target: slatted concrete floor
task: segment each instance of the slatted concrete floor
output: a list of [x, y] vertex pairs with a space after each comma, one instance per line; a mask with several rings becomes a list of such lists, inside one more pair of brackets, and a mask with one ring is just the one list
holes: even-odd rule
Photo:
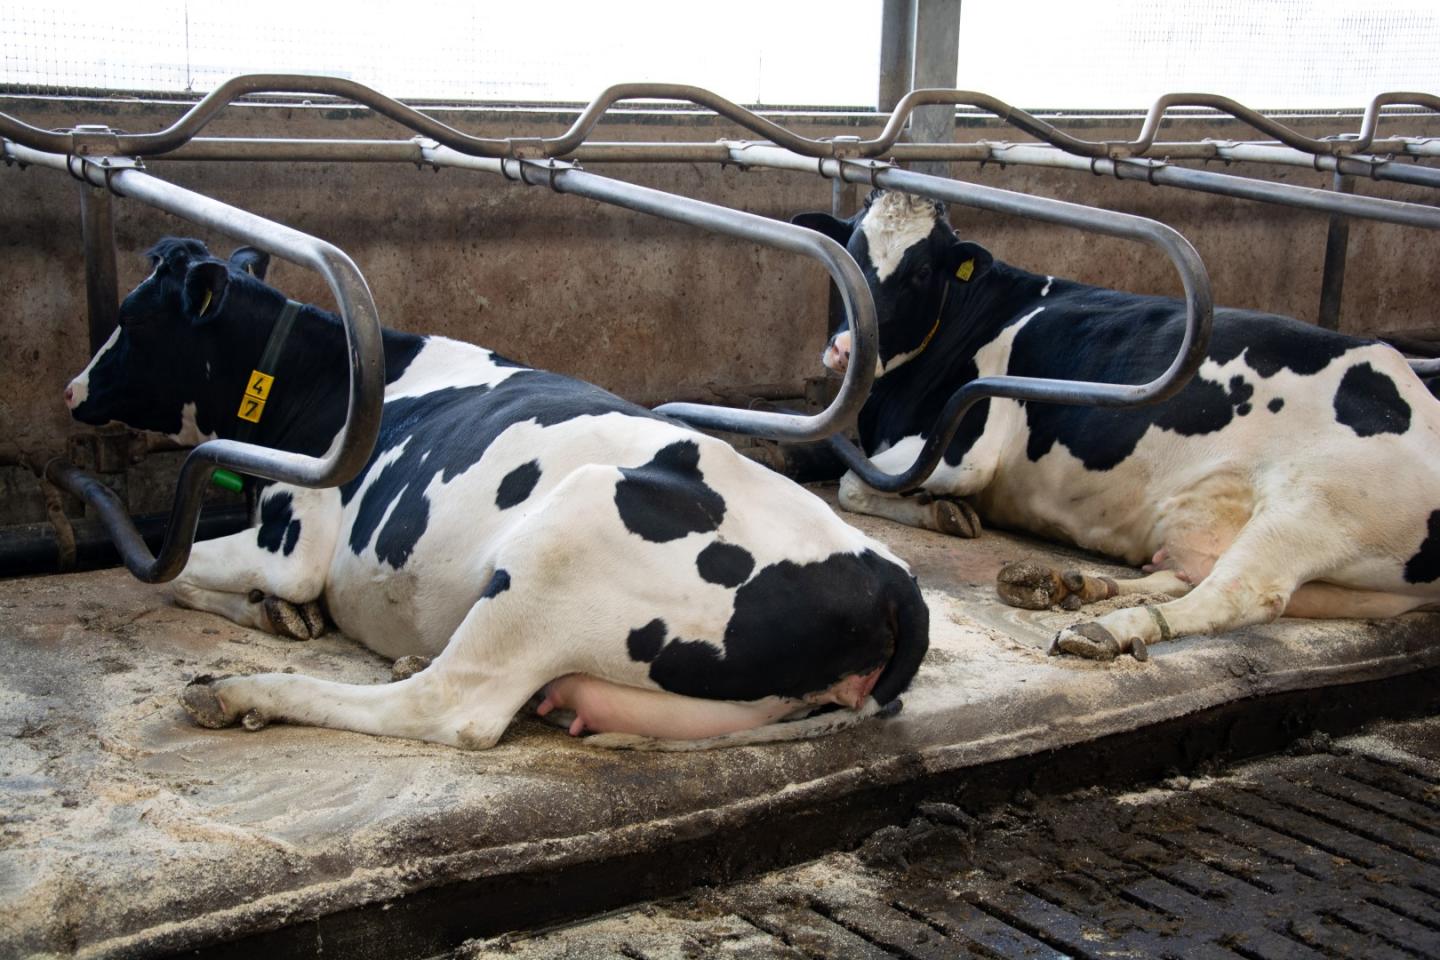
[[1316, 752], [1262, 761], [1193, 780], [1178, 777], [1152, 788], [1124, 793], [1091, 791], [1044, 801], [1022, 794], [1016, 802], [973, 814], [944, 802], [924, 805], [908, 826], [882, 829], [859, 848], [753, 881], [641, 907], [542, 934], [510, 936], [466, 945], [457, 958], [686, 957], [880, 958], [1026, 957], [1311, 958], [1325, 957], [1388, 958], [1440, 957], [1440, 719], [1388, 726], [1331, 744], [1321, 736], [1299, 746]]

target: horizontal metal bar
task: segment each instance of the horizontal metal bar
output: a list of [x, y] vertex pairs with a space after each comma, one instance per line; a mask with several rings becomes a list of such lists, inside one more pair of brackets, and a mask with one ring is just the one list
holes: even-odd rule
[[321, 274], [335, 297], [347, 338], [350, 382], [346, 421], [330, 454], [317, 458], [224, 439], [206, 441], [193, 448], [182, 465], [166, 538], [158, 555], [151, 556], [123, 511], [110, 510], [92, 482], [77, 479], [78, 471], [56, 465], [51, 472], [56, 483], [96, 505], [133, 575], [146, 582], [162, 582], [176, 577], [188, 559], [209, 474], [220, 468], [308, 487], [332, 487], [348, 481], [358, 474], [370, 457], [379, 429], [384, 383], [384, 353], [377, 311], [363, 276], [345, 253], [325, 241], [158, 179], [134, 168], [115, 169], [99, 163], [47, 153], [5, 142], [4, 155], [19, 162], [66, 171], [77, 178], [245, 242]]
[[[154, 156], [173, 151], [195, 137], [223, 108], [241, 97], [263, 93], [334, 96], [363, 105], [417, 133], [469, 156], [570, 158], [588, 138], [604, 114], [619, 101], [641, 99], [675, 100], [705, 107], [749, 131], [806, 157], [879, 157], [895, 146], [914, 110], [931, 105], [967, 106], [995, 114], [1002, 122], [1077, 156], [1119, 158], [1146, 155], [1167, 112], [1174, 107], [1201, 107], [1227, 114], [1288, 146], [1316, 156], [1359, 154], [1375, 147], [1375, 134], [1385, 106], [1405, 105], [1440, 111], [1440, 98], [1423, 93], [1395, 92], [1378, 94], [1366, 108], [1360, 133], [1320, 138], [1309, 137], [1230, 98], [1204, 93], [1173, 93], [1158, 98], [1147, 113], [1140, 135], [1132, 141], [1091, 141], [1080, 138], [984, 92], [943, 89], [912, 89], [896, 106], [878, 137], [868, 140], [854, 138], [814, 139], [803, 137], [708, 90], [686, 84], [628, 83], [611, 86], [590, 102], [562, 136], [547, 138], [483, 138], [469, 135], [364, 85], [345, 78], [288, 74], [253, 74], [232, 78], [203, 98], [169, 127], [152, 133], [114, 135], [113, 151], [123, 155]], [[0, 112], [0, 136], [51, 153], [80, 152], [70, 132], [44, 130]]]
[[1330, 214], [1336, 214], [1429, 229], [1440, 229], [1440, 208], [1380, 198], [1352, 195], [1172, 165], [1149, 159], [1085, 159], [1035, 145], [1010, 145], [994, 148], [993, 159], [998, 163], [1086, 170], [1101, 175], [1295, 207]]
[[[834, 436], [829, 441], [849, 467], [867, 484], [882, 491], [901, 492], [918, 487], [932, 472], [952, 440], [967, 409], [982, 398], [996, 398], [1111, 407], [1135, 406], [1163, 401], [1179, 392], [1203, 363], [1213, 317], [1213, 302], [1208, 275], [1195, 249], [1173, 228], [1145, 218], [905, 171], [872, 162], [827, 160], [818, 164], [820, 174], [989, 211], [1020, 216], [1144, 243], [1165, 253], [1180, 274], [1186, 308], [1186, 328], [1180, 347], [1167, 370], [1146, 384], [1128, 385], [1007, 376], [983, 377], [965, 384], [951, 396], [914, 463], [901, 474], [889, 474], [879, 469], [848, 441]], [[816, 172], [817, 163], [774, 148], [745, 145], [731, 149], [737, 164]]]
[[862, 273], [847, 252], [836, 241], [803, 227], [588, 173], [564, 163], [471, 157], [437, 145], [425, 146], [426, 161], [436, 166], [480, 170], [532, 185], [544, 185], [556, 190], [811, 257], [823, 264], [838, 287], [855, 336], [853, 358], [836, 397], [824, 411], [810, 416], [685, 403], [662, 404], [657, 411], [700, 427], [796, 442], [818, 440], [853, 426], [873, 384], [878, 350], [878, 337], [872, 296]]
[[[304, 162], [423, 162], [420, 139], [394, 140], [357, 140], [261, 138], [198, 138], [156, 159], [166, 160]], [[1316, 156], [1279, 144], [1206, 140], [1189, 142], [1159, 142], [1150, 151], [1169, 160], [1215, 160], [1289, 165], [1424, 186], [1440, 186], [1440, 169], [1373, 155]], [[567, 158], [583, 163], [730, 162], [730, 141], [702, 142], [600, 142], [582, 143]], [[1007, 142], [976, 141], [960, 143], [896, 143], [885, 153], [888, 159], [903, 161], [940, 160], [1000, 163], [999, 151], [1016, 146]], [[1418, 138], [1392, 145], [1440, 157], [1440, 140]], [[1025, 144], [1036, 149], [1059, 150], [1047, 144]]]

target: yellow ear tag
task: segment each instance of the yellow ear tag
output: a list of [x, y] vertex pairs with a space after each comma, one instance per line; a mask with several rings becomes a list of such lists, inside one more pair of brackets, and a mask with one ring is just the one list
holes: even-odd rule
[[963, 282], [968, 282], [973, 274], [976, 261], [972, 258], [961, 263], [956, 271], [955, 276]]
[[212, 298], [212, 291], [206, 289], [204, 299], [197, 315], [203, 317], [211, 302]]

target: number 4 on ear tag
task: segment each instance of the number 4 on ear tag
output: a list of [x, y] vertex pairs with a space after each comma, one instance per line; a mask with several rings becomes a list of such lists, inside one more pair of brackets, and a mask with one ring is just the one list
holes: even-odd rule
[[257, 371], [252, 371], [237, 417], [250, 422], [258, 423], [262, 417], [265, 404], [273, 384], [274, 377]]

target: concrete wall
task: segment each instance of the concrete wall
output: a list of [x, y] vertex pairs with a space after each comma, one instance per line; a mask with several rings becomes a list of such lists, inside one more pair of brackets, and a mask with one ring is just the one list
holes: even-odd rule
[[[384, 324], [477, 341], [527, 362], [588, 379], [645, 403], [731, 392], [800, 392], [803, 379], [816, 375], [825, 322], [827, 279], [821, 267], [798, 257], [480, 173], [419, 171], [409, 165], [233, 164], [155, 160], [148, 164], [154, 174], [333, 241], [351, 254], [370, 282]], [[77, 185], [56, 171], [10, 169], [0, 170], [0, 355], [6, 389], [0, 392], [0, 458], [38, 463], [63, 451], [72, 428], [58, 393], [88, 357]], [[956, 164], [955, 175], [999, 186], [1156, 217], [1176, 227], [1197, 246], [1210, 271], [1218, 302], [1315, 317], [1326, 226], [1324, 216], [1068, 172]], [[1352, 230], [1342, 329], [1360, 332], [1433, 327], [1440, 239], [1422, 230], [1358, 223]], [[964, 235], [987, 245], [996, 256], [1032, 269], [1143, 292], [1179, 293], [1169, 262], [1137, 245], [959, 209], [951, 217]], [[831, 185], [817, 176], [678, 164], [591, 166], [597, 172], [772, 217], [831, 206]], [[359, 110], [312, 107], [231, 107], [205, 135], [347, 138], [408, 136], [407, 131]], [[95, 122], [134, 132], [160, 129], [182, 111], [171, 103], [0, 98], [0, 110], [47, 129]], [[140, 253], [164, 234], [198, 235], [222, 254], [234, 244], [136, 203], [115, 202], [122, 295], [149, 271]], [[746, 135], [713, 117], [668, 118], [628, 113], [601, 125], [596, 140], [712, 140]], [[434, 110], [439, 118], [466, 131], [492, 136], [546, 136], [565, 130], [574, 114]], [[783, 122], [805, 135], [873, 134], [879, 126], [859, 118], [784, 118]], [[277, 262], [270, 280], [294, 296], [330, 305], [321, 281], [298, 268]], [[1245, 138], [1252, 135], [1238, 124], [1182, 122], [1165, 131], [1164, 139]], [[35, 519], [38, 501], [12, 476], [16, 493], [0, 506], [0, 523]], [[1089, 120], [1066, 124], [1088, 138], [1129, 138], [1139, 123]], [[1246, 167], [1243, 173], [1318, 187], [1330, 176], [1305, 169]], [[992, 123], [964, 122], [960, 139], [1010, 139], [1013, 133]], [[1358, 192], [1433, 202], [1421, 189], [1361, 183]], [[1440, 134], [1440, 123], [1416, 116], [1386, 127], [1412, 134]], [[1309, 133], [1355, 129], [1352, 119], [1299, 123]]]

